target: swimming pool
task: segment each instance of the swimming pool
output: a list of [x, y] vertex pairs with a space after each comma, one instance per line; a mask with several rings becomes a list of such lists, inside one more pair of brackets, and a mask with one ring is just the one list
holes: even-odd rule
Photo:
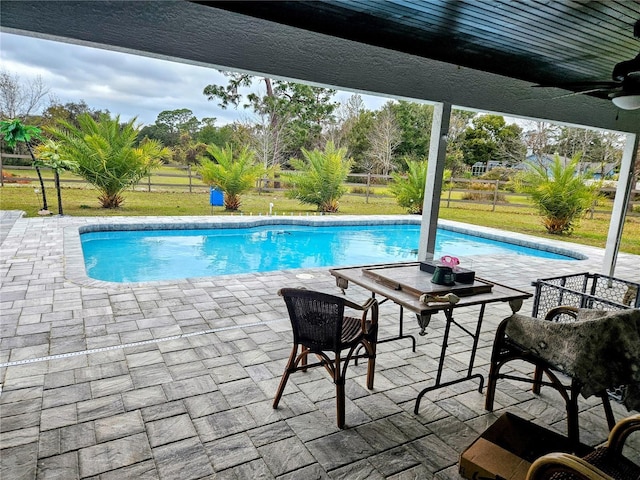
[[[317, 226], [287, 224], [273, 225], [233, 226], [228, 228], [101, 231], [81, 233], [81, 241], [87, 275], [94, 279], [113, 282], [137, 282], [176, 279], [303, 268], [340, 266], [417, 260], [420, 226], [412, 224]], [[555, 253], [438, 228], [435, 257], [446, 254], [455, 256], [509, 254], [528, 255], [553, 259], [574, 259]]]

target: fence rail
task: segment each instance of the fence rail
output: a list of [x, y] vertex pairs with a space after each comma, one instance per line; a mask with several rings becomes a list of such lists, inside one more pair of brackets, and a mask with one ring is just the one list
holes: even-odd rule
[[[497, 206], [504, 205], [515, 208], [531, 208], [532, 203], [525, 201], [529, 198], [528, 194], [506, 191], [509, 182], [498, 180], [488, 180], [476, 178], [453, 178], [444, 184], [441, 205], [446, 208], [459, 204], [491, 205], [491, 211], [495, 211]], [[189, 193], [198, 192], [208, 192], [209, 186], [203, 183], [201, 177], [192, 166], [170, 164], [164, 166], [176, 169], [176, 173], [164, 172], [155, 172], [138, 183], [134, 190], [142, 191], [187, 189]], [[376, 188], [386, 187], [391, 179], [390, 175], [350, 173], [344, 185], [352, 190], [352, 194], [366, 197], [366, 202], [376, 192]], [[0, 154], [0, 168], [2, 172], [1, 187], [8, 183], [25, 183], [38, 182], [33, 166], [7, 166], [3, 168], [3, 158], [15, 158], [31, 160], [30, 155]], [[265, 177], [258, 180], [256, 188], [259, 192], [287, 191], [281, 180]], [[633, 206], [640, 205], [640, 190], [632, 190], [630, 215], [640, 216], [640, 212], [634, 213]], [[64, 175], [60, 180], [61, 184], [88, 185], [85, 180]], [[588, 211], [592, 219], [595, 214], [610, 214], [609, 210], [598, 209], [596, 204]], [[15, 172], [32, 172], [9, 177], [5, 177], [5, 170]], [[54, 184], [53, 175], [44, 175], [43, 181], [47, 184]], [[607, 187], [600, 190], [604, 194], [616, 193], [616, 188]], [[167, 178], [180, 179], [173, 183], [162, 180]], [[41, 167], [42, 172], [49, 172], [51, 168]], [[511, 200], [515, 198], [523, 198], [522, 203]], [[507, 194], [510, 201], [506, 201]]]

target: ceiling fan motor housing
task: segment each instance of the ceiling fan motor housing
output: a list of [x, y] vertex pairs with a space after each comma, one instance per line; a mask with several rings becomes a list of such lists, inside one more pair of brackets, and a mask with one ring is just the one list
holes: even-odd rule
[[615, 66], [612, 73], [612, 79], [615, 81], [624, 81], [627, 76], [632, 75], [640, 75], [640, 53], [635, 58], [627, 61], [620, 62], [617, 64]]

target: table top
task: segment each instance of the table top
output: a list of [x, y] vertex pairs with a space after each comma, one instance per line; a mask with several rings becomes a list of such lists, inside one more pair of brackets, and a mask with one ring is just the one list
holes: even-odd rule
[[[455, 308], [499, 302], [508, 302], [530, 298], [534, 294], [476, 277], [477, 282], [493, 285], [488, 293], [485, 288], [482, 293], [466, 293], [459, 295], [455, 289], [450, 290], [461, 298], [457, 304], [441, 303], [424, 303], [419, 300], [420, 296], [417, 292], [418, 287], [405, 289], [398, 285], [393, 285], [367, 273], [372, 267], [378, 274], [383, 275], [386, 268], [390, 272], [396, 271], [400, 267], [415, 267], [415, 274], [411, 275], [412, 279], [424, 285], [430, 285], [431, 274], [420, 270], [419, 262], [402, 262], [402, 263], [370, 265], [330, 269], [330, 273], [338, 279], [342, 279], [360, 286], [374, 293], [385, 297], [409, 310], [419, 314], [426, 314], [451, 308]], [[432, 288], [428, 287], [429, 292], [425, 289], [425, 293], [431, 293]]]

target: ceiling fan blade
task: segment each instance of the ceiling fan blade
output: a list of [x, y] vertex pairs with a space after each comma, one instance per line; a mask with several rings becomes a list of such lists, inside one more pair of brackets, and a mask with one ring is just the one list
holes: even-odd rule
[[572, 82], [552, 84], [547, 84], [533, 85], [537, 88], [556, 88], [575, 91], [573, 92], [580, 92], [588, 90], [595, 90], [621, 87], [621, 82], [607, 81], [588, 81], [586, 82]]
[[[628, 110], [640, 108], [637, 101], [637, 97], [640, 96], [640, 53], [632, 59], [620, 62], [615, 65], [612, 72], [612, 81], [598, 81], [572, 82], [552, 84], [542, 84], [533, 86], [540, 88], [556, 88], [572, 91], [569, 93], [560, 95], [552, 98], [557, 99], [582, 95], [588, 95], [605, 99], [610, 99], [617, 107]], [[640, 19], [634, 24], [634, 36], [640, 38]], [[630, 104], [629, 99], [635, 99]]]
[[579, 91], [566, 94], [554, 97], [552, 98], [557, 99], [575, 96], [579, 95], [595, 93], [599, 92], [606, 93], [614, 93], [619, 89], [615, 88], [594, 88], [592, 89]]
[[556, 88], [570, 91], [570, 93], [562, 94], [553, 97], [553, 99], [557, 99], [571, 97], [579, 95], [590, 95], [601, 98], [608, 98], [609, 95], [619, 92], [623, 90], [623, 82], [603, 81], [593, 81], [591, 82], [570, 82], [552, 85], [538, 85], [535, 87], [550, 88]]

